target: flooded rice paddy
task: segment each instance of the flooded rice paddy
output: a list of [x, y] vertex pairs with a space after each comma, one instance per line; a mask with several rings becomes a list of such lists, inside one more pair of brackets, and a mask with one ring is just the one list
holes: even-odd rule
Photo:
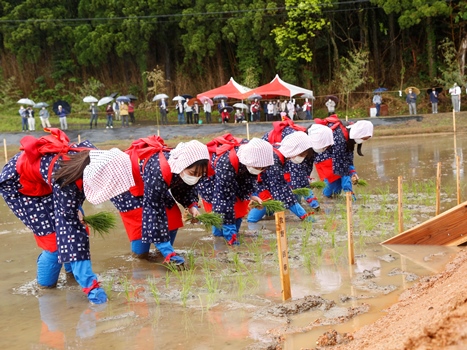
[[[409, 246], [382, 246], [378, 243], [398, 233], [397, 194], [397, 177], [403, 176], [404, 227], [408, 228], [435, 216], [435, 183], [437, 163], [441, 161], [441, 212], [457, 205], [456, 184], [456, 155], [460, 157], [460, 173], [462, 196], [464, 201], [463, 141], [460, 135], [455, 141], [452, 135], [376, 139], [363, 144], [364, 157], [355, 156], [355, 163], [360, 178], [368, 182], [369, 186], [356, 188], [357, 201], [353, 203], [353, 217], [355, 264], [349, 267], [347, 252], [346, 198], [323, 199], [319, 190], [315, 193], [322, 204], [315, 223], [301, 223], [293, 216], [286, 214], [292, 300], [284, 303], [282, 299], [274, 218], [262, 221], [257, 227], [242, 226], [241, 246], [233, 248], [227, 246], [222, 239], [215, 239], [200, 225], [186, 225], [178, 234], [174, 248], [187, 259], [186, 271], [170, 270], [161, 264], [162, 258], [153, 251], [149, 262], [131, 257], [128, 241], [121, 222], [108, 238], [92, 236], [91, 249], [93, 266], [110, 298], [106, 305], [91, 306], [75, 282], [63, 273], [57, 288], [52, 290], [38, 290], [35, 280], [36, 259], [40, 251], [36, 246], [31, 232], [23, 226], [0, 198], [0, 283], [2, 294], [0, 305], [0, 326], [4, 333], [0, 340], [0, 347], [6, 349], [122, 349], [156, 348], [183, 349], [272, 349], [280, 340], [286, 350], [313, 348], [318, 337], [331, 328], [341, 332], [349, 332], [375, 320], [382, 315], [383, 310], [396, 301], [401, 292], [420, 278], [440, 271], [457, 251], [457, 247]], [[108, 201], [100, 206], [85, 205], [88, 215], [101, 210], [115, 211]]]

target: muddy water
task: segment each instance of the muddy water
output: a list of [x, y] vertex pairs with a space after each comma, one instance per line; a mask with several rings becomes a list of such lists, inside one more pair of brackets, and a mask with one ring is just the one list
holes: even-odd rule
[[[397, 177], [402, 175], [405, 183], [428, 183], [435, 180], [437, 163], [442, 162], [442, 211], [456, 205], [456, 175], [454, 145], [463, 165], [463, 143], [460, 136], [454, 143], [452, 135], [431, 137], [405, 137], [371, 141], [363, 145], [364, 158], [356, 156], [356, 165], [359, 175], [371, 185], [355, 190], [360, 199], [354, 204], [356, 264], [349, 268], [345, 240], [345, 223], [334, 208], [342, 206], [343, 200], [321, 200], [322, 210], [312, 228], [305, 226], [288, 215], [290, 271], [293, 300], [298, 302], [298, 310], [305, 310], [302, 299], [313, 294], [333, 302], [333, 307], [315, 307], [300, 313], [285, 313], [277, 309], [282, 303], [273, 220], [265, 220], [257, 235], [245, 234], [242, 246], [233, 249], [226, 246], [222, 240], [214, 240], [201, 226], [187, 225], [178, 235], [175, 248], [193, 262], [193, 272], [169, 272], [161, 263], [161, 257], [153, 254], [153, 261], [138, 261], [130, 256], [128, 242], [121, 223], [109, 238], [92, 237], [91, 248], [93, 265], [110, 297], [110, 302], [103, 306], [90, 305], [75, 283], [62, 275], [57, 290], [38, 290], [35, 281], [35, 262], [40, 251], [35, 245], [32, 235], [0, 200], [0, 291], [0, 324], [3, 334], [0, 338], [0, 347], [7, 349], [136, 349], [141, 347], [180, 349], [241, 349], [249, 347], [261, 348], [272, 341], [274, 335], [284, 334], [284, 349], [291, 350], [314, 346], [317, 337], [331, 327], [341, 332], [351, 331], [380, 317], [383, 309], [395, 302], [402, 291], [413, 284], [416, 278], [439, 272], [456, 252], [458, 248], [436, 247], [383, 247], [377, 243], [394, 234], [396, 227], [393, 219], [394, 199], [386, 199], [397, 192]], [[411, 217], [405, 222], [406, 228], [416, 224], [416, 217], [426, 218], [434, 215], [434, 197], [431, 193], [419, 205], [411, 198]], [[363, 211], [374, 216], [381, 200], [386, 202], [389, 220], [381, 226], [365, 226]], [[113, 209], [109, 202], [97, 207], [85, 206], [86, 213]], [[349, 318], [349, 308], [367, 308], [361, 315]], [[328, 233], [334, 230], [336, 243], [331, 247]], [[374, 199], [363, 200], [363, 192], [375, 194]], [[342, 324], [327, 325], [343, 318], [350, 319]], [[461, 183], [464, 184], [464, 172], [461, 166]], [[310, 239], [309, 247], [303, 242]]]

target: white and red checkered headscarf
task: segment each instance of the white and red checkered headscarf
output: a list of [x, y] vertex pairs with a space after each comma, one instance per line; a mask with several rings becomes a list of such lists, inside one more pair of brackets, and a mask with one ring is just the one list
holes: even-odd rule
[[207, 146], [196, 140], [194, 140], [184, 143], [179, 143], [175, 149], [171, 150], [170, 155], [168, 162], [170, 166], [172, 173], [179, 174], [194, 163], [200, 160], [204, 159], [209, 160], [209, 152]]
[[306, 151], [312, 147], [312, 143], [310, 138], [305, 132], [301, 131], [297, 131], [288, 135], [282, 140], [280, 144], [279, 151], [287, 158], [292, 158]]
[[349, 134], [349, 138], [354, 139], [361, 139], [365, 137], [372, 137], [373, 135], [373, 129], [374, 129], [373, 125], [370, 121], [366, 120], [361, 120], [359, 121], [358, 121], [354, 124], [347, 126], [350, 130]]
[[90, 163], [84, 170], [83, 175], [83, 187], [86, 199], [93, 204], [100, 204], [126, 191], [131, 187], [135, 185], [134, 179], [132, 173], [132, 167], [129, 155], [116, 148], [109, 150], [93, 150], [89, 151]]
[[237, 152], [237, 155], [240, 162], [246, 166], [255, 167], [265, 167], [270, 166], [274, 164], [273, 151], [272, 145], [268, 142], [258, 138], [253, 138], [246, 144], [241, 144]]
[[312, 147], [315, 149], [322, 149], [326, 147], [330, 146], [334, 144], [333, 132], [330, 128], [324, 125], [318, 124], [314, 124], [308, 129], [308, 134], [312, 142]]

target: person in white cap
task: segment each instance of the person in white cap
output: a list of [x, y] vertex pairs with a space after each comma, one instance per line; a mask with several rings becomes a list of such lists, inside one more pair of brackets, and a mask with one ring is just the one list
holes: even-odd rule
[[341, 191], [354, 193], [352, 185], [357, 183], [358, 177], [353, 161], [355, 145], [357, 144], [357, 153], [362, 157], [361, 148], [363, 142], [371, 138], [373, 134], [373, 124], [369, 121], [365, 120], [359, 121], [346, 127], [338, 118], [336, 114], [323, 120], [315, 119], [316, 122], [330, 128], [332, 132], [334, 144], [331, 144], [328, 132], [324, 133], [322, 128], [318, 129], [310, 128], [310, 132], [316, 133], [313, 137], [316, 141], [314, 148], [317, 153], [315, 157], [315, 165], [321, 180], [325, 182], [326, 186], [323, 190], [323, 194], [329, 198], [342, 192]]
[[[309, 194], [303, 197], [308, 204], [312, 209], [319, 209], [319, 202], [309, 186], [310, 175], [313, 170], [313, 162], [314, 160], [312, 152], [309, 152], [303, 162], [296, 164], [289, 160], [285, 164], [285, 179], [292, 190], [302, 188], [309, 188]], [[263, 135], [262, 139], [266, 140], [273, 145], [280, 143], [286, 136], [298, 131], [306, 132], [306, 128], [296, 124], [293, 121], [286, 117], [282, 122], [274, 122], [272, 130]], [[297, 200], [301, 202], [301, 196], [297, 196]]]
[[152, 136], [134, 141], [126, 152], [132, 160], [135, 185], [129, 191], [110, 199], [119, 211], [131, 243], [131, 249], [133, 254], [142, 259], [148, 258], [151, 244], [154, 244], [164, 257], [164, 262], [179, 265], [184, 264], [184, 259], [175, 253], [173, 246], [178, 229], [183, 226], [182, 215], [177, 202], [186, 208], [195, 217], [199, 215], [198, 206], [199, 198], [195, 186], [200, 179], [206, 174], [208, 165], [209, 155], [206, 145], [196, 140], [178, 144], [175, 150], [167, 147], [163, 139], [157, 136]]
[[258, 138], [254, 138], [249, 141], [233, 137], [230, 133], [216, 138], [207, 144], [211, 157], [210, 163], [214, 173], [199, 183], [197, 187], [207, 212], [213, 212], [221, 214], [223, 218], [222, 229], [213, 227], [213, 236], [223, 237], [229, 245], [239, 245], [239, 231], [243, 218], [248, 212], [250, 201], [255, 200], [262, 204], [261, 199], [253, 195], [258, 175], [265, 169], [274, 163], [272, 146], [267, 142]]
[[[93, 145], [87, 141], [77, 145], [69, 143], [69, 139], [63, 131], [54, 129], [45, 129], [52, 134], [37, 139], [31, 136], [21, 139], [22, 151], [13, 157], [4, 168], [0, 176], [0, 191], [7, 204], [23, 223], [31, 229], [42, 252], [37, 259], [37, 281], [39, 286], [51, 288], [56, 285], [62, 265], [65, 264], [65, 270], [73, 275], [91, 302], [97, 304], [105, 303], [107, 299], [106, 293], [99, 286], [98, 278], [92, 270], [89, 249], [89, 237], [87, 228], [81, 221], [81, 207], [85, 199], [83, 184], [94, 188], [107, 187], [112, 182], [119, 182], [115, 186], [102, 192], [94, 191], [96, 201], [107, 198], [129, 188], [133, 184], [131, 174], [131, 164], [128, 156], [119, 150], [114, 151], [110, 161], [102, 161], [101, 155], [110, 151], [97, 151]], [[91, 176], [84, 176], [90, 170]]]
[[[294, 213], [300, 220], [312, 220], [309, 213], [301, 206], [297, 198], [293, 193], [291, 188], [285, 178], [285, 165], [287, 161], [297, 164], [301, 164], [305, 159], [312, 147], [310, 138], [304, 131], [297, 131], [286, 136], [276, 148], [274, 152], [274, 164], [262, 172], [258, 178], [257, 191], [262, 201], [266, 201], [272, 199], [281, 201], [285, 207]], [[252, 208], [248, 215], [248, 223], [255, 223], [262, 219], [266, 213], [266, 208]]]

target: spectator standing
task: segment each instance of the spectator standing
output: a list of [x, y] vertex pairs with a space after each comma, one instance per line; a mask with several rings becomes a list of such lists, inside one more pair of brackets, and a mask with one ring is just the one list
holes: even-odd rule
[[168, 110], [166, 102], [164, 98], [162, 98], [159, 106], [160, 110], [161, 118], [161, 123], [164, 125], [168, 125], [168, 123], [167, 114]]
[[279, 120], [279, 106], [280, 102], [278, 99], [278, 101], [273, 103], [274, 108], [273, 111], [273, 120], [275, 121]]
[[22, 128], [22, 132], [28, 131], [28, 115], [27, 110], [23, 107], [25, 106], [20, 106], [20, 108], [18, 112], [21, 118]]
[[306, 115], [305, 119], [308, 120], [312, 120], [312, 114], [311, 112], [312, 104], [307, 97], [305, 100], [304, 104], [302, 108], [303, 111], [305, 111], [305, 115]]
[[68, 112], [61, 106], [63, 105], [59, 105], [57, 111], [57, 115], [59, 118], [60, 124], [60, 128], [63, 130], [67, 130], [67, 118]]
[[186, 114], [187, 120], [187, 124], [193, 124], [193, 110], [191, 106], [188, 103], [189, 100], [186, 100], [185, 104], [184, 102], [184, 107]]
[[242, 123], [244, 120], [244, 115], [242, 110], [241, 109], [237, 109], [235, 115], [235, 123]]
[[90, 121], [90, 129], [92, 129], [93, 120], [96, 128], [97, 128], [98, 111], [98, 107], [94, 104], [96, 103], [91, 103], [89, 110], [91, 114]]
[[135, 107], [133, 101], [129, 100], [131, 101], [128, 104], [128, 111], [130, 119], [130, 121], [133, 125], [135, 122], [135, 114], [134, 116]]
[[227, 109], [223, 109], [223, 111], [221, 113], [222, 123], [224, 124], [228, 123], [230, 115]]
[[206, 123], [209, 124], [211, 123], [211, 113], [212, 109], [210, 103], [206, 99], [204, 102], [203, 109], [205, 113]]
[[382, 98], [381, 94], [378, 93], [374, 95], [372, 101], [376, 108], [376, 116], [379, 117], [380, 115], [380, 109], [382, 102]]
[[250, 109], [252, 113], [252, 118], [254, 122], [259, 122], [260, 120], [260, 111], [261, 109], [260, 104], [258, 101], [258, 99], [254, 99], [253, 103], [251, 105]]
[[44, 107], [42, 107], [39, 113], [39, 115], [41, 122], [43, 128], [50, 128], [51, 126], [49, 119], [50, 115], [48, 110]]
[[437, 114], [438, 112], [438, 106], [439, 98], [438, 93], [435, 88], [432, 88], [432, 92], [430, 94], [430, 101], [432, 105], [432, 114]]
[[287, 104], [286, 109], [287, 107], [287, 112], [290, 119], [292, 120], [294, 119], [295, 111], [295, 101], [291, 99]]
[[193, 107], [193, 118], [194, 116], [193, 123], [195, 124], [199, 124], [199, 119], [200, 107], [197, 101], [195, 101]]
[[332, 99], [328, 99], [328, 100], [325, 104], [328, 110], [328, 116], [335, 114], [335, 109], [336, 103]]
[[35, 131], [35, 122], [34, 111], [30, 105], [27, 109], [28, 121], [28, 127], [30, 131]]
[[410, 115], [414, 115], [417, 114], [416, 105], [417, 96], [413, 91], [412, 89], [409, 89], [406, 98], [406, 103], [408, 104], [409, 108], [409, 113]]
[[185, 124], [184, 104], [183, 101], [184, 100], [179, 100], [175, 107], [177, 109], [178, 119], [178, 124], [180, 125]]
[[452, 103], [454, 111], [455, 112], [459, 112], [460, 110], [460, 106], [461, 88], [456, 84], [458, 83], [454, 83], [453, 87], [449, 89], [449, 93], [451, 94]]
[[267, 105], [267, 121], [273, 121], [274, 119], [274, 105], [272, 101], [268, 101], [270, 102]]
[[122, 127], [129, 127], [129, 115], [128, 106], [126, 103], [122, 102], [120, 104], [120, 114], [122, 122]]
[[115, 120], [118, 121], [121, 119], [120, 116], [120, 110], [119, 106], [120, 107], [118, 102], [116, 101], [114, 101], [112, 107], [114, 111]]
[[113, 117], [114, 111], [111, 104], [109, 103], [106, 108], [107, 123], [106, 126], [107, 130], [109, 128], [113, 128]]

